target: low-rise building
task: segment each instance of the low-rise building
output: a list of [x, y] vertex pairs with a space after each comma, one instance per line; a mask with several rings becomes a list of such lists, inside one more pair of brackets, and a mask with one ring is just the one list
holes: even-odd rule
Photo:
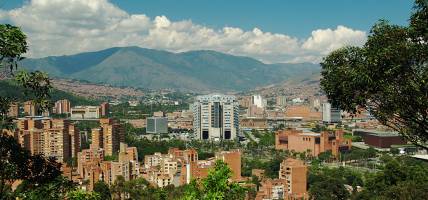
[[76, 119], [99, 119], [101, 116], [101, 108], [98, 106], [76, 106], [72, 108], [71, 109], [71, 118]]
[[331, 131], [325, 131], [320, 133], [316, 133], [312, 132], [294, 129], [287, 129], [276, 132], [275, 137], [275, 149], [280, 150], [292, 150], [298, 152], [304, 152], [309, 154], [313, 156], [318, 156], [321, 152], [331, 151], [334, 156], [339, 155], [339, 151], [349, 150], [351, 147], [351, 140], [343, 137], [343, 130]]
[[362, 137], [365, 144], [378, 148], [390, 148], [392, 144], [393, 145], [400, 145], [407, 144], [406, 140], [396, 132], [390, 131], [366, 130], [368, 129], [355, 129], [357, 130], [353, 130], [353, 135], [357, 135]]

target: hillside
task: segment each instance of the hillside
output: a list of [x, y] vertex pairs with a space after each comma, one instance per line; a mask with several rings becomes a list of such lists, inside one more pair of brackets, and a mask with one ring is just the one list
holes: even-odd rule
[[[19, 101], [27, 101], [28, 99], [29, 98], [24, 95], [24, 90], [22, 86], [20, 86], [13, 82], [9, 80], [0, 80], [0, 96], [5, 97], [13, 97], [17, 99]], [[74, 95], [70, 93], [56, 89], [53, 89], [51, 93], [51, 98], [52, 102], [54, 102], [61, 99], [67, 99], [70, 101], [72, 105], [96, 105], [100, 103], [95, 100], [82, 97]]]
[[178, 53], [135, 47], [116, 47], [100, 51], [84, 53], [74, 55], [50, 57], [35, 59], [27, 59], [22, 62], [23, 66], [28, 69], [48, 72], [50, 76], [60, 78], [83, 80], [95, 83], [104, 83], [116, 86], [126, 86], [151, 89], [170, 88], [202, 92], [207, 91], [241, 91], [274, 84], [282, 83], [290, 78], [304, 78], [320, 72], [320, 66], [311, 63], [293, 64], [266, 64], [248, 57], [236, 56], [213, 51], [193, 51]]

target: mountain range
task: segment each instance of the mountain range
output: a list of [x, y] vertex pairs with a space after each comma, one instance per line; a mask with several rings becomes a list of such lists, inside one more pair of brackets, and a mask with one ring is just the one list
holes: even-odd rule
[[203, 92], [226, 91], [243, 91], [265, 86], [282, 83], [291, 78], [304, 80], [309, 77], [319, 75], [320, 69], [319, 65], [310, 63], [288, 64], [290, 63], [268, 64], [249, 57], [237, 56], [208, 50], [192, 51], [179, 53], [136, 47], [115, 47], [99, 51], [60, 56], [51, 56], [43, 58], [30, 58], [22, 61], [22, 66], [29, 70], [38, 70], [47, 72], [51, 77], [82, 80], [116, 86], [126, 86], [140, 88], [158, 89], [163, 88], [171, 88], [183, 90]]

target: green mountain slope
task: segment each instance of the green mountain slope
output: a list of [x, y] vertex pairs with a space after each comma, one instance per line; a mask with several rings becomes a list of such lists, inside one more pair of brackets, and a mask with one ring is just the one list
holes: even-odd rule
[[311, 76], [315, 73], [319, 73], [320, 67], [312, 63], [292, 64], [266, 64], [248, 57], [235, 56], [214, 51], [193, 51], [178, 53], [135, 47], [117, 47], [95, 52], [84, 53], [67, 56], [49, 57], [37, 59], [27, 59], [23, 61], [23, 66], [28, 69], [48, 72], [53, 77], [70, 78], [98, 83], [105, 83], [117, 86], [127, 86], [156, 89], [163, 88], [171, 88], [198, 91], [238, 91], [251, 89], [262, 86], [281, 83], [290, 78]]
[[[28, 97], [24, 95], [24, 91], [23, 87], [18, 85], [14, 82], [9, 80], [0, 80], [0, 96], [7, 97], [13, 97], [22, 102], [28, 100]], [[53, 89], [51, 93], [50, 92], [52, 102], [63, 99], [67, 99], [70, 101], [71, 105], [96, 105], [100, 103], [95, 100], [89, 99], [83, 97], [77, 96], [67, 92], [55, 89]]]

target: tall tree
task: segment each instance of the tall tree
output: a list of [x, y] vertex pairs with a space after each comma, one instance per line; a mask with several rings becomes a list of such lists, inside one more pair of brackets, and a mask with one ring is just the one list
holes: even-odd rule
[[231, 169], [227, 165], [227, 164], [220, 160], [215, 162], [215, 167], [209, 172], [208, 176], [199, 183], [196, 181], [192, 181], [185, 194], [183, 198], [184, 199], [188, 200], [192, 199], [211, 200], [244, 199], [245, 197], [245, 189], [240, 186], [236, 183], [230, 182], [230, 178], [232, 177], [232, 173]]
[[358, 108], [364, 108], [368, 110], [383, 124], [399, 132], [409, 141], [428, 150], [425, 144], [428, 140], [428, 30], [427, 26], [428, 16], [428, 0], [415, 0], [414, 12], [411, 17], [409, 26], [392, 25], [382, 20], [373, 26], [367, 41], [363, 47], [345, 47], [331, 53], [321, 61], [322, 73], [321, 86], [326, 93], [333, 105], [350, 112], [356, 113]]

